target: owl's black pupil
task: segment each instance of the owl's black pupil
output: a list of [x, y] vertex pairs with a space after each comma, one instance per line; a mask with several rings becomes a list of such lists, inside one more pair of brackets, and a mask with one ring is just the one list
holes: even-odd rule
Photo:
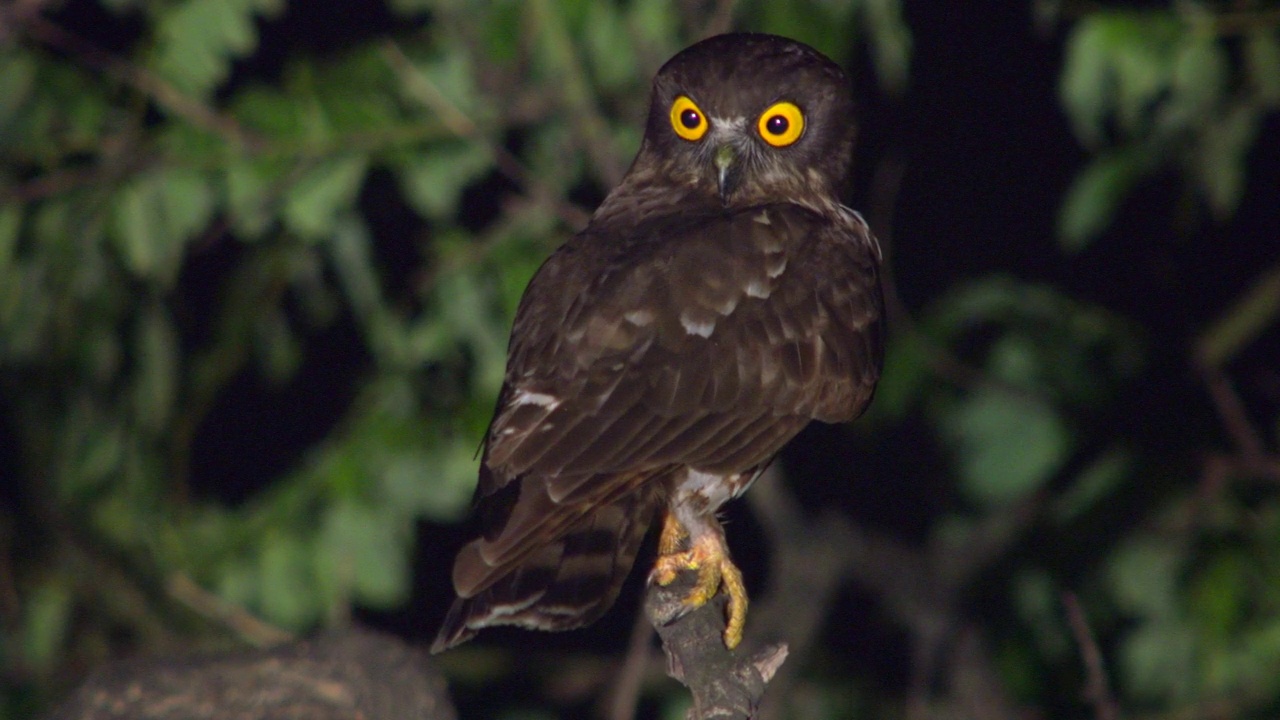
[[701, 121], [699, 113], [692, 109], [685, 109], [680, 115], [680, 121], [683, 126], [690, 130], [695, 129], [700, 125]]
[[789, 127], [789, 122], [783, 115], [776, 115], [769, 118], [766, 123], [766, 127], [769, 132], [774, 135], [780, 135], [785, 133]]

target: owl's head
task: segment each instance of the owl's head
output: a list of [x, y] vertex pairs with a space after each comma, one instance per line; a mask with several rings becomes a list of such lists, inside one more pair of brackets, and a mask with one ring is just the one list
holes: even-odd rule
[[655, 77], [644, 141], [634, 169], [641, 169], [701, 192], [718, 195], [726, 206], [817, 196], [825, 199], [837, 197], [848, 178], [855, 130], [852, 96], [846, 76], [835, 63], [809, 46], [781, 37], [762, 34], [730, 34], [711, 37], [684, 50], [665, 64]]

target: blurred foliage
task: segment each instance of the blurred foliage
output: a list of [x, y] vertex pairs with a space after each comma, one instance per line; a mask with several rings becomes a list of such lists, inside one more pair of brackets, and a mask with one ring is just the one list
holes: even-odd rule
[[[409, 600], [417, 523], [460, 520], [474, 484], [475, 453], [501, 379], [508, 326], [523, 287], [541, 260], [619, 176], [637, 147], [649, 76], [673, 53], [712, 28], [747, 28], [801, 37], [848, 67], [863, 49], [883, 89], [900, 94], [908, 84], [911, 38], [896, 0], [719, 3], [387, 0], [387, 33], [327, 44], [274, 47], [255, 63], [263, 29], [300, 8], [280, 0], [85, 0], [120, 26], [119, 37], [84, 38], [60, 26], [73, 12], [15, 3], [0, 34], [0, 385], [4, 431], [15, 438], [0, 526], [2, 717], [17, 717], [48, 702], [77, 673], [123, 648], [163, 651], [232, 626], [251, 641], [275, 637], [242, 615], [294, 632], [345, 621], [352, 608], [394, 609]], [[1104, 433], [1093, 422], [1145, 373], [1153, 351], [1134, 322], [1045, 283], [995, 275], [952, 287], [895, 334], [868, 432], [880, 433], [918, 415], [944, 448], [959, 501], [929, 532], [962, 553], [983, 523], [1039, 498], [1038, 533], [1062, 542], [1095, 532], [1083, 566], [1055, 566], [1054, 554], [1013, 553], [993, 590], [1018, 611], [988, 631], [1007, 687], [1030, 705], [1083, 682], [1078, 643], [1062, 612], [1061, 593], [1078, 592], [1104, 647], [1118, 702], [1171, 717], [1219, 703], [1225, 717], [1262, 716], [1280, 706], [1280, 502], [1271, 487], [1204, 498], [1189, 470], [1151, 461], [1125, 437]], [[1217, 220], [1230, 217], [1248, 190], [1245, 163], [1263, 117], [1280, 105], [1280, 31], [1276, 5], [1179, 3], [1137, 11], [1095, 8], [1068, 23], [1061, 101], [1090, 158], [1061, 205], [1062, 247], [1075, 252], [1099, 238], [1140, 179], [1176, 170]], [[316, 379], [303, 373], [320, 346], [336, 343], [352, 356], [334, 417], [277, 477], [203, 480], [197, 446], [213, 416], [255, 378], [277, 391]], [[1198, 355], [1215, 372], [1277, 317], [1275, 273], [1214, 325]], [[839, 717], [881, 701], [828, 672], [795, 698], [808, 717]], [[1152, 486], [1144, 514], [1119, 527], [1096, 527], [1111, 505]], [[265, 425], [246, 431], [268, 447], [294, 429]], [[412, 218], [395, 226], [397, 254], [386, 252], [384, 212]], [[683, 717], [683, 698], [664, 696], [662, 717]]]
[[1275, 4], [1243, 3], [1237, 8], [1224, 3], [1187, 2], [1161, 9], [1096, 11], [1078, 20], [1068, 36], [1060, 87], [1062, 102], [1077, 136], [1095, 155], [1066, 195], [1058, 226], [1064, 248], [1079, 251], [1108, 226], [1118, 207], [1140, 180], [1173, 168], [1186, 178], [1190, 190], [1202, 198], [1214, 217], [1225, 218], [1233, 214], [1245, 189], [1246, 156], [1256, 141], [1261, 118], [1280, 109], [1280, 34], [1276, 33]]

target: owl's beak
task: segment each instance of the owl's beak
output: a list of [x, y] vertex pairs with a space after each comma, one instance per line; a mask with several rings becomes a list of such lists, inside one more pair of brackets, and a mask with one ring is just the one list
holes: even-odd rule
[[734, 176], [735, 163], [737, 158], [737, 151], [731, 143], [724, 143], [717, 148], [714, 157], [714, 164], [716, 168], [719, 194], [724, 201], [732, 190], [732, 183]]

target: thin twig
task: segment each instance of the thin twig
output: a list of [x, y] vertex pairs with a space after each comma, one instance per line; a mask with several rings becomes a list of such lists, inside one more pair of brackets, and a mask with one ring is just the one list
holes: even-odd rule
[[292, 640], [292, 635], [254, 616], [242, 607], [228, 602], [205, 590], [184, 574], [178, 572], [169, 579], [166, 588], [169, 595], [202, 616], [225, 625], [251, 644], [260, 647], [266, 647]]
[[1103, 656], [1098, 646], [1081, 605], [1075, 594], [1068, 592], [1063, 594], [1063, 601], [1071, 629], [1079, 647], [1086, 672], [1086, 682], [1083, 694], [1085, 699], [1094, 706], [1096, 720], [1118, 720], [1120, 714], [1118, 705], [1111, 692], [1106, 673]]
[[1202, 374], [1218, 415], [1222, 422], [1226, 431], [1245, 460], [1256, 460], [1266, 455], [1265, 446], [1260, 435], [1250, 422], [1240, 397], [1225, 374], [1214, 369], [1205, 368]]

